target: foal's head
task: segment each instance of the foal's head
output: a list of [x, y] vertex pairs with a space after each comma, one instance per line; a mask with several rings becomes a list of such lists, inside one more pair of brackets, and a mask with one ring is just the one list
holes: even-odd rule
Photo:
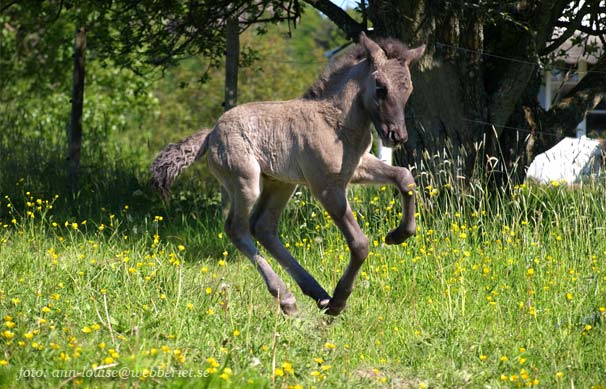
[[425, 49], [425, 45], [415, 49], [409, 49], [399, 42], [392, 40], [381, 42], [385, 50], [378, 44], [361, 33], [360, 38], [360, 44], [366, 51], [366, 55], [371, 67], [371, 72], [364, 82], [363, 89], [363, 103], [384, 145], [391, 147], [396, 144], [406, 142], [408, 138], [404, 114], [404, 107], [412, 92], [413, 88], [409, 69], [409, 65], [420, 57]]

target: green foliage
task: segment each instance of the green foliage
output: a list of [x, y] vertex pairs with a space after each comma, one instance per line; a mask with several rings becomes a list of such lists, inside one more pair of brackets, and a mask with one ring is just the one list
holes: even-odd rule
[[[268, 26], [266, 33], [260, 36], [252, 31], [245, 32], [241, 37], [241, 45], [244, 51], [253, 51], [257, 59], [239, 69], [238, 104], [254, 101], [283, 100], [298, 97], [312, 84], [329, 61], [324, 56], [325, 51], [339, 46], [345, 41], [334, 25], [313, 11], [306, 13], [298, 27], [290, 33], [287, 25]], [[155, 128], [151, 146], [159, 150], [169, 141], [174, 141], [189, 135], [201, 127], [211, 127], [223, 111], [224, 87], [224, 71], [221, 63], [217, 66], [213, 66], [207, 60], [200, 58], [192, 58], [182, 62], [181, 66], [166, 71], [163, 78], [158, 81], [155, 92], [159, 99], [161, 107], [171, 107], [161, 110], [160, 116], [149, 125]], [[209, 78], [200, 79], [208, 73]]]
[[[101, 207], [117, 213], [126, 202], [136, 209], [163, 210], [148, 186], [147, 169], [154, 154], [168, 143], [189, 135], [202, 126], [212, 126], [223, 110], [223, 69], [212, 65], [212, 61], [192, 58], [162, 74], [154, 74], [144, 77], [100, 60], [91, 48], [87, 60], [85, 98], [83, 118], [82, 179], [80, 191], [74, 194], [69, 192], [66, 180], [66, 130], [69, 114], [71, 59], [52, 71], [56, 76], [56, 83], [51, 83], [46, 73], [38, 72], [35, 80], [15, 72], [6, 88], [8, 102], [0, 106], [0, 154], [1, 158], [0, 185], [4, 194], [16, 199], [22, 198], [22, 188], [49, 196], [60, 195], [57, 206], [66, 211], [65, 217], [97, 215]], [[243, 46], [253, 49], [259, 58], [240, 72], [240, 101], [265, 100], [291, 98], [303, 93], [326, 62], [321, 51], [315, 50], [315, 42], [307, 40], [303, 30], [295, 30], [292, 38], [288, 38], [288, 25], [269, 26], [266, 36], [260, 37], [248, 31], [242, 37]], [[179, 182], [172, 199], [173, 209], [189, 213], [217, 202], [214, 181], [204, 173], [204, 167], [196, 167]], [[309, 30], [336, 31], [328, 21], [311, 14], [301, 26]], [[72, 51], [73, 27], [59, 20], [55, 23], [64, 27], [64, 47], [67, 53]], [[211, 190], [202, 198], [193, 195], [209, 184]], [[209, 69], [211, 78], [204, 84], [198, 81]], [[293, 41], [300, 51], [292, 51]]]
[[[112, 193], [112, 209], [117, 209], [137, 192], [136, 201], [143, 202], [147, 208], [155, 195], [150, 193], [147, 182], [147, 168], [155, 153], [168, 143], [189, 135], [202, 126], [210, 127], [223, 111], [223, 69], [208, 60], [193, 58], [165, 72], [142, 76], [99, 59], [92, 48], [87, 59], [85, 97], [83, 118], [82, 179], [80, 193], [69, 194], [65, 176], [66, 130], [69, 115], [72, 65], [69, 61], [52, 72], [56, 75], [56, 83], [51, 83], [45, 72], [39, 72], [35, 81], [16, 72], [4, 90], [7, 101], [0, 106], [0, 154], [2, 161], [0, 172], [0, 188], [6, 188], [5, 194], [18, 198], [22, 195], [15, 182], [37, 193], [60, 194], [61, 202], [75, 214], [97, 209], [107, 200], [106, 193]], [[242, 45], [259, 58], [240, 71], [240, 102], [291, 98], [301, 94], [312, 82], [326, 62], [322, 51], [316, 49], [315, 42], [306, 39], [305, 31], [336, 31], [328, 21], [311, 14], [300, 26], [307, 30], [294, 30], [293, 38], [288, 38], [288, 25], [269, 26], [266, 36], [260, 37], [248, 30], [242, 37]], [[174, 199], [190, 199], [192, 194], [208, 182], [214, 185], [201, 167], [193, 170], [178, 185]], [[66, 51], [72, 51], [72, 26], [65, 26]], [[211, 77], [203, 83], [199, 81], [208, 71]], [[340, 44], [327, 38], [325, 45]], [[194, 173], [200, 176], [193, 180]]]
[[[60, 85], [66, 80], [55, 76], [71, 61], [70, 43], [75, 29], [83, 27], [87, 30], [87, 44], [90, 55], [104, 65], [130, 69], [139, 74], [145, 74], [157, 68], [166, 69], [176, 65], [180, 60], [193, 56], [204, 56], [213, 64], [223, 58], [225, 46], [224, 28], [227, 18], [237, 17], [242, 31], [257, 22], [274, 23], [282, 21], [295, 22], [302, 12], [302, 8], [298, 1], [256, 0], [224, 1], [220, 0], [192, 2], [188, 1], [131, 1], [99, 2], [64, 0], [60, 1], [14, 2], [2, 7], [3, 13], [0, 17], [1, 37], [0, 48], [3, 59], [0, 65], [0, 71], [11, 79], [28, 80], [30, 86], [43, 94], [50, 81]], [[9, 83], [2, 83], [0, 91]]]
[[[89, 61], [87, 69], [87, 84], [83, 115], [85, 130], [82, 150], [83, 174], [82, 193], [97, 193], [101, 185], [106, 185], [104, 192], [110, 191], [112, 186], [126, 188], [118, 180], [130, 176], [129, 180], [136, 180], [143, 168], [133, 169], [132, 161], [141, 157], [139, 144], [145, 144], [145, 139], [149, 138], [151, 130], [143, 125], [157, 115], [158, 101], [149, 91], [149, 83], [129, 71], [102, 67], [94, 61]], [[0, 176], [0, 188], [12, 188], [4, 194], [14, 194], [14, 184], [20, 182], [34, 191], [63, 194], [67, 191], [65, 155], [67, 151], [66, 140], [66, 129], [69, 117], [70, 91], [58, 89], [43, 96], [36, 94], [13, 101], [0, 107], [0, 154], [2, 158], [2, 172]], [[134, 140], [127, 148], [124, 142], [126, 138]], [[130, 165], [126, 166], [126, 161], [131, 161]]]
[[25, 2], [12, 5], [0, 15], [0, 58], [0, 89], [2, 102], [20, 100], [26, 98], [34, 92], [44, 94], [65, 86], [69, 80], [69, 72], [65, 72], [72, 62], [73, 40], [75, 25], [69, 16], [57, 21], [57, 10], [48, 2]]

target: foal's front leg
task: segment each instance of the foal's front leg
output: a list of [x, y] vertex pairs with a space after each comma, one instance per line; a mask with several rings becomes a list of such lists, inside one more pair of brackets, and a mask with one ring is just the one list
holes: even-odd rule
[[319, 200], [343, 234], [350, 250], [350, 261], [344, 273], [338, 282], [332, 297], [328, 304], [327, 313], [331, 315], [338, 315], [345, 307], [348, 298], [352, 292], [355, 279], [361, 266], [368, 255], [369, 251], [369, 241], [360, 228], [354, 217], [346, 197], [346, 191], [345, 187], [333, 186], [322, 188], [311, 188], [314, 194]]
[[391, 184], [397, 187], [402, 197], [402, 218], [399, 225], [393, 230], [389, 232], [385, 238], [386, 244], [397, 244], [401, 243], [416, 233], [416, 223], [414, 215], [416, 210], [414, 199], [415, 182], [409, 170], [403, 167], [399, 167], [391, 166], [383, 162], [371, 154], [367, 153], [362, 158], [359, 165], [352, 178], [351, 183], [358, 184]]

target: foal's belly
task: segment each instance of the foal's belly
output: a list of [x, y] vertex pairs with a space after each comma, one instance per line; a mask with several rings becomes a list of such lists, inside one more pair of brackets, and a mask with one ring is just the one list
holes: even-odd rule
[[276, 180], [299, 185], [306, 184], [305, 178], [298, 165], [292, 161], [283, 161], [282, 158], [272, 158], [265, 155], [258, 158], [258, 160], [262, 174]]

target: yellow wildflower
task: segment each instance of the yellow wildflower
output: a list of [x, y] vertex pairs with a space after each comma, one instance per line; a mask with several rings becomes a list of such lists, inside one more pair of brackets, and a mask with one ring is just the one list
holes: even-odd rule
[[283, 369], [279, 367], [275, 369], [273, 373], [274, 376], [283, 377], [284, 375], [285, 374]]

